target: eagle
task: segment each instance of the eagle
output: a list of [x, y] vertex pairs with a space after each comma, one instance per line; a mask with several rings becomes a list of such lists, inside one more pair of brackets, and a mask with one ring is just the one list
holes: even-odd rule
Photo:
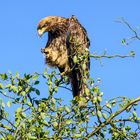
[[71, 84], [72, 88], [73, 97], [80, 96], [80, 97], [85, 95], [83, 94], [87, 91], [88, 87], [87, 81], [88, 81], [90, 65], [89, 50], [90, 42], [88, 37], [87, 32], [84, 27], [83, 27], [75, 16], [70, 16], [72, 17], [68, 18], [57, 16], [49, 16], [40, 20], [40, 21], [37, 28], [38, 35], [41, 37], [44, 33], [48, 32], [48, 40], [46, 44], [45, 48], [41, 49], [41, 52], [45, 54], [45, 63], [49, 66], [58, 68], [60, 72], [62, 77], [67, 76]]

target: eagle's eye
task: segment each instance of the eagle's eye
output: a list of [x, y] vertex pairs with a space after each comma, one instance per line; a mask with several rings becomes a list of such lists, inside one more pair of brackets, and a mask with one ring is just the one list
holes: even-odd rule
[[46, 23], [44, 25], [40, 26], [38, 26], [37, 30], [39, 30], [49, 25]]
[[49, 23], [46, 23], [41, 27], [43, 28], [49, 25], [47, 24]]

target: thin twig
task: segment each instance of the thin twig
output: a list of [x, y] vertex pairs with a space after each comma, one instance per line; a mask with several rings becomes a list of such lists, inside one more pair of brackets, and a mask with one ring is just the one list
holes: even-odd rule
[[137, 32], [136, 29], [132, 28], [132, 27], [124, 18], [120, 18], [122, 19], [116, 21], [116, 22], [124, 24], [134, 33], [134, 36], [130, 38], [132, 39], [135, 38], [139, 40], [140, 40], [140, 37]]
[[123, 106], [120, 110], [116, 111], [113, 115], [112, 113], [109, 118], [98, 126], [97, 127], [96, 129], [92, 131], [89, 135], [85, 136], [89, 138], [93, 136], [98, 132], [104, 127], [112, 122], [113, 118], [114, 118], [120, 114], [124, 111], [129, 107], [135, 103], [138, 103], [136, 102], [140, 101], [140, 97], [137, 98], [131, 101], [127, 104]]
[[90, 54], [90, 57], [97, 58], [114, 58], [118, 57], [123, 58], [130, 57], [134, 57], [129, 54], [125, 55], [114, 54], [116, 55], [111, 55], [101, 54], [103, 55]]

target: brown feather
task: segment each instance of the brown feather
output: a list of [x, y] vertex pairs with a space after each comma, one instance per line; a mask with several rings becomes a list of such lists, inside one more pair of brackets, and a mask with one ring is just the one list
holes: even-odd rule
[[[88, 39], [86, 30], [82, 26], [76, 18], [77, 17], [66, 18], [54, 16], [50, 16], [52, 17], [47, 17], [43, 19], [39, 22], [38, 29], [37, 27], [39, 35], [43, 35], [46, 32], [48, 32], [48, 41], [44, 49], [42, 50], [45, 55], [46, 59], [45, 57], [46, 64], [50, 65], [48, 66], [58, 67], [62, 75], [67, 75], [69, 78], [72, 86], [73, 96], [81, 96], [85, 93], [85, 89], [87, 88], [87, 81], [89, 73], [90, 62], [88, 49], [90, 44]], [[77, 64], [73, 59], [77, 57]]]

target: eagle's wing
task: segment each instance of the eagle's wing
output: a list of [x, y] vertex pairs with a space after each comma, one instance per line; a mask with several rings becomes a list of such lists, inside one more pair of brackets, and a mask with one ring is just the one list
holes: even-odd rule
[[71, 17], [69, 23], [69, 27], [67, 35], [66, 44], [68, 52], [68, 56], [69, 64], [71, 69], [70, 80], [72, 86], [73, 94], [74, 98], [76, 96], [80, 96], [84, 94], [85, 90], [87, 87], [87, 80], [88, 78], [90, 65], [89, 54], [88, 47], [89, 49], [89, 39], [88, 39], [86, 31], [81, 25], [75, 17]]

